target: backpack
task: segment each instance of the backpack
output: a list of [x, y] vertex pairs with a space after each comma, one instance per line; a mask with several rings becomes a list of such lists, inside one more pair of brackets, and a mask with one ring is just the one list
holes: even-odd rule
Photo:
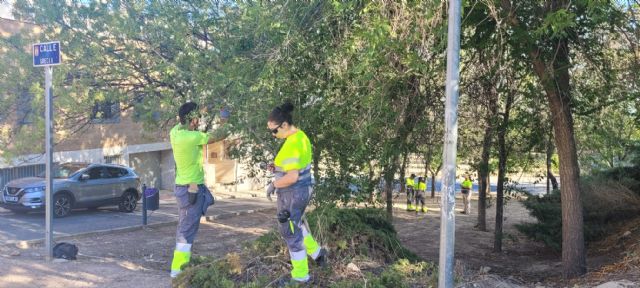
[[53, 249], [53, 254], [54, 258], [57, 258], [71, 260], [76, 260], [76, 257], [78, 253], [78, 248], [76, 245], [64, 242], [63, 242], [56, 244]]

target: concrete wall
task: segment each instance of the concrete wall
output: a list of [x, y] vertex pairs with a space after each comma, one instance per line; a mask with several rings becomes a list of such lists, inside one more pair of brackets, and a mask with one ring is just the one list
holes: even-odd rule
[[226, 152], [229, 144], [228, 141], [223, 140], [207, 145], [205, 153], [205, 171], [207, 174], [207, 185], [212, 186], [215, 184], [229, 184], [236, 181], [236, 160], [229, 159], [229, 158]]
[[161, 130], [151, 130], [145, 129], [141, 123], [133, 121], [131, 115], [133, 111], [122, 111], [118, 123], [92, 124], [88, 125], [86, 130], [82, 130], [81, 135], [75, 135], [68, 137], [62, 137], [65, 131], [62, 131], [56, 135], [56, 139], [65, 139], [55, 147], [57, 151], [69, 151], [95, 149], [108, 149], [114, 147], [121, 147], [160, 142], [168, 142], [168, 134], [171, 127]]
[[152, 152], [137, 153], [129, 154], [129, 166], [134, 169], [139, 176], [142, 184], [145, 184], [149, 187], [161, 187], [161, 180], [162, 176], [161, 167], [161, 151], [156, 151]]
[[164, 150], [160, 152], [161, 154], [160, 164], [161, 168], [161, 186], [160, 184], [161, 189], [174, 191], [175, 182], [175, 162], [173, 156], [172, 150]]

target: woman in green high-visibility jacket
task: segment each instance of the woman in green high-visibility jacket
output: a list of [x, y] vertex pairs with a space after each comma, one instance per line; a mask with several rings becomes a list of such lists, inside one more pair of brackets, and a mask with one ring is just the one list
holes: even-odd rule
[[303, 223], [301, 219], [312, 194], [312, 178], [311, 174], [312, 154], [312, 146], [309, 139], [305, 133], [293, 125], [292, 117], [293, 105], [288, 102], [273, 109], [268, 118], [267, 127], [274, 137], [285, 140], [274, 160], [275, 171], [275, 179], [270, 186], [267, 193], [269, 197], [274, 190], [278, 195], [277, 208], [277, 217], [280, 224], [280, 233], [285, 240], [289, 250], [292, 265], [291, 280], [298, 282], [308, 282], [310, 278], [307, 259], [307, 255], [320, 264], [324, 264], [325, 258], [325, 250], [319, 246]]

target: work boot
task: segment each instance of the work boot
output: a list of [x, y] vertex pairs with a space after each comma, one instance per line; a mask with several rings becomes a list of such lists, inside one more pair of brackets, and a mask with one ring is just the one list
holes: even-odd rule
[[429, 208], [424, 208], [423, 206], [422, 211], [423, 213], [427, 213], [428, 209]]
[[320, 267], [325, 267], [327, 263], [326, 254], [327, 252], [325, 248], [321, 248], [318, 255], [314, 260], [316, 264]]
[[[292, 287], [290, 286], [297, 287], [310, 287], [307, 285], [313, 284], [312, 280], [311, 275], [309, 275], [309, 279], [306, 281], [299, 281], [292, 279], [290, 275], [286, 275], [277, 280], [274, 284], [275, 287]], [[298, 286], [293, 286], [295, 285], [300, 285]]]

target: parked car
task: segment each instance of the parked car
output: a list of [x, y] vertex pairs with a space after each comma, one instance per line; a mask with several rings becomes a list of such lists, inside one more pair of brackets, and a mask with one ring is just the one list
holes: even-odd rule
[[[104, 206], [117, 205], [122, 212], [133, 212], [137, 206], [137, 202], [140, 198], [140, 181], [133, 169], [121, 165], [76, 163], [65, 163], [55, 166], [53, 173], [53, 201], [54, 207], [53, 211], [54, 217], [66, 217], [74, 208], [96, 208]], [[44, 173], [38, 177], [21, 178], [8, 182], [2, 191], [0, 206], [16, 212], [23, 212], [45, 209], [45, 182]]]

